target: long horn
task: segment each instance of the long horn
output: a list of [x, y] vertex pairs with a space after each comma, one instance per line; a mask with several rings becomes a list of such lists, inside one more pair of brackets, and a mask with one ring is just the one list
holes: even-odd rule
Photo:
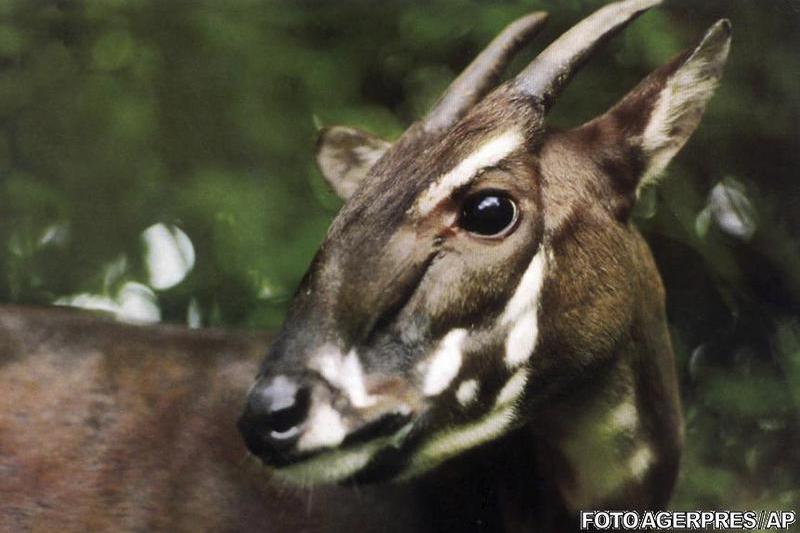
[[554, 100], [584, 62], [599, 46], [621, 30], [642, 12], [662, 2], [662, 0], [623, 0], [605, 6], [580, 22], [561, 36], [534, 59], [514, 80], [519, 92], [532, 98], [542, 105], [545, 111], [551, 106]]
[[516, 20], [507, 26], [452, 83], [423, 121], [424, 131], [431, 132], [440, 131], [452, 125], [485, 95], [497, 82], [503, 70], [518, 51], [539, 32], [546, 22], [547, 14], [543, 12], [535, 12]]

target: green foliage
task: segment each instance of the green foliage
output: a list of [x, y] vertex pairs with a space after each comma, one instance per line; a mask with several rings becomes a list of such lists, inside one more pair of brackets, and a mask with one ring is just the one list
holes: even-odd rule
[[[286, 2], [158, 0], [62, 2], [0, 1], [0, 291], [0, 301], [29, 303], [90, 302], [117, 311], [130, 304], [147, 318], [153, 309], [166, 321], [272, 329], [279, 325], [289, 299], [340, 204], [323, 183], [311, 161], [317, 127], [339, 122], [393, 138], [429, 107], [461, 67], [510, 20], [530, 10], [550, 7], [553, 19], [543, 37], [514, 63], [518, 69], [542, 44], [601, 1], [522, 0], [488, 4], [458, 0], [427, 2]], [[734, 49], [726, 77], [700, 128], [658, 189], [647, 191], [637, 211], [638, 223], [652, 245], [665, 279], [686, 411], [687, 447], [675, 506], [686, 508], [797, 508], [800, 497], [800, 251], [795, 231], [800, 221], [800, 186], [797, 181], [800, 84], [798, 13], [792, 1], [683, 2], [646, 15], [600, 54], [568, 89], [552, 114], [553, 125], [573, 126], [604, 110], [653, 68], [686, 46], [719, 16], [732, 17], [735, 31]], [[188, 237], [191, 254], [182, 248], [178, 282], [162, 288], [151, 276], [145, 230], [161, 223], [175, 250]]]

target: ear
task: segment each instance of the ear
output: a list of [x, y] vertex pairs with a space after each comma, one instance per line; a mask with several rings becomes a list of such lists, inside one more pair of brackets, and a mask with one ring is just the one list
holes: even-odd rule
[[322, 174], [341, 199], [347, 200], [371, 168], [382, 156], [391, 145], [382, 139], [358, 129], [340, 126], [322, 129], [317, 144], [316, 162]]
[[625, 166], [620, 164], [621, 159], [637, 161], [635, 166], [623, 172], [614, 172], [615, 189], [635, 196], [643, 186], [654, 181], [686, 142], [698, 125], [708, 102], [719, 82], [729, 51], [731, 39], [731, 26], [729, 20], [720, 20], [709, 29], [696, 47], [687, 50], [650, 75], [604, 115], [582, 127], [597, 146], [593, 147], [607, 158], [603, 163], [607, 168], [618, 170]]

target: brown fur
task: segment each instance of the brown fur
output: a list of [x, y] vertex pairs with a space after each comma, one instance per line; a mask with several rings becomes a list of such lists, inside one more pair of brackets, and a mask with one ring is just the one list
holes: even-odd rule
[[[654, 153], [647, 153], [641, 139], [666, 82], [696, 56], [686, 53], [652, 75], [608, 113], [582, 127], [563, 133], [545, 132], [542, 102], [512, 83], [502, 85], [442, 131], [426, 131], [423, 122], [411, 127], [371, 169], [356, 168], [363, 178], [332, 225], [258, 374], [263, 381], [280, 374], [304, 375], [309, 356], [327, 343], [358, 352], [368, 383], [382, 383], [385, 403], [398, 391], [419, 396], [412, 409], [413, 435], [403, 442], [383, 476], [391, 477], [404, 467], [420, 440], [486, 413], [513, 373], [502, 360], [506, 328], [497, 320], [535, 253], [547, 253], [546, 278], [541, 292], [537, 344], [526, 366], [527, 383], [514, 412], [514, 429], [501, 438], [452, 459], [421, 480], [393, 488], [371, 486], [358, 493], [344, 488], [318, 488], [312, 494], [280, 487], [246, 455], [232, 424], [267, 338], [167, 328], [134, 328], [67, 312], [11, 308], [0, 311], [0, 462], [0, 528], [16, 530], [121, 530], [400, 531], [446, 530], [455, 531], [563, 531], [574, 527], [577, 509], [606, 507], [648, 509], [665, 507], [674, 483], [683, 435], [673, 356], [666, 324], [663, 285], [646, 244], [629, 220], [638, 182]], [[473, 409], [458, 409], [452, 395], [420, 395], [414, 369], [454, 327], [470, 331], [459, 376], [478, 378], [482, 389]], [[493, 135], [514, 126], [526, 142], [425, 214], [413, 210], [421, 193]], [[494, 240], [477, 237], [456, 224], [464, 196], [477, 190], [500, 190], [515, 200], [520, 219], [514, 230]], [[696, 125], [710, 93], [669, 112], [667, 155], [681, 146]], [[695, 51], [710, 67], [696, 71], [718, 79], [727, 53], [729, 27], [719, 22]], [[334, 145], [348, 172], [362, 161], [347, 154], [360, 134]], [[635, 414], [634, 422], [604, 423], [622, 406]], [[259, 417], [245, 418], [244, 429], [264, 432]], [[364, 412], [359, 430], [374, 421]], [[316, 386], [333, 387], [314, 376]]]
[[310, 490], [284, 487], [272, 481], [258, 461], [249, 457], [234, 425], [242, 400], [268, 340], [268, 336], [190, 330], [178, 327], [140, 327], [123, 325], [79, 312], [54, 309], [7, 307], [0, 309], [0, 531], [237, 531], [282, 532], [397, 531], [423, 531], [414, 496], [391, 487], [360, 493], [348, 488], [321, 487]]

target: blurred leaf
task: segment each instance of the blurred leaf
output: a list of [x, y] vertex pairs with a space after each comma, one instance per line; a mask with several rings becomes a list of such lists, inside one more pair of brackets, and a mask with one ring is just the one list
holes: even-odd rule
[[732, 178], [726, 178], [712, 189], [709, 198], [709, 206], [710, 212], [717, 225], [725, 232], [735, 237], [745, 240], [750, 240], [757, 229], [756, 212], [741, 183]]

